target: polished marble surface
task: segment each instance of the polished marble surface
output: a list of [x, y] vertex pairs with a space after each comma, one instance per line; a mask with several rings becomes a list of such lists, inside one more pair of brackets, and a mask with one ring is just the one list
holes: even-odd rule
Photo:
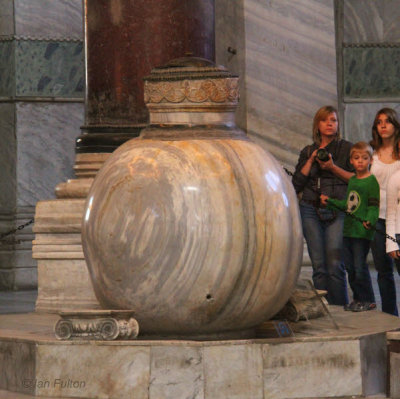
[[16, 160], [17, 143], [14, 131], [15, 131], [15, 106], [11, 103], [0, 103], [0, 137], [1, 141], [4, 145], [0, 145], [0, 167], [1, 171], [0, 178], [0, 205], [2, 212], [12, 211], [15, 209], [16, 195], [16, 175], [17, 171], [16, 164], [17, 158]]
[[250, 141], [229, 139], [161, 140], [133, 139], [123, 145], [112, 154], [97, 175], [89, 193], [82, 230], [82, 243], [96, 294], [103, 307], [124, 309], [135, 309], [142, 331], [153, 333], [197, 334], [246, 329], [277, 312], [285, 303], [298, 276], [303, 247], [297, 201], [292, 185], [280, 166], [272, 156]]
[[344, 90], [343, 95], [354, 98], [383, 98], [387, 100], [392, 97], [396, 98], [400, 98], [400, 46], [392, 48], [369, 47], [355, 48], [343, 48], [343, 63], [344, 77], [343, 86]]
[[150, 381], [149, 396], [152, 398], [181, 398], [204, 399], [203, 355], [201, 348], [195, 347], [188, 347], [182, 346], [177, 348], [162, 346], [153, 346], [151, 354], [151, 362], [150, 367], [152, 377]]
[[37, 96], [82, 98], [84, 93], [84, 67], [83, 42], [60, 42], [54, 41], [50, 42], [44, 41], [16, 41], [16, 96]]
[[[217, 33], [217, 62], [227, 62], [234, 72], [240, 72], [240, 82], [246, 89], [240, 93], [244, 96], [244, 104], [239, 105], [238, 126], [247, 126], [248, 135], [260, 145], [268, 150], [283, 164], [292, 166], [296, 164], [300, 150], [311, 141], [312, 118], [317, 109], [326, 104], [337, 105], [337, 82], [334, 9], [332, 0], [268, 1], [246, 0], [233, 3], [228, 0], [219, 0], [220, 4], [216, 6], [217, 13], [217, 26], [222, 26]], [[228, 46], [237, 49], [235, 56], [227, 51]], [[233, 21], [224, 16], [224, 8]]]
[[18, 141], [18, 168], [17, 173], [18, 205], [22, 206], [35, 204], [38, 200], [55, 198], [54, 189], [58, 183], [72, 177], [75, 152], [75, 139], [79, 133], [80, 127], [83, 123], [83, 103], [24, 103], [17, 103], [18, 123], [16, 127], [16, 133]]
[[15, 35], [20, 36], [36, 38], [74, 38], [83, 39], [83, 2], [80, 0], [14, 0], [16, 27]]
[[246, 43], [244, 12], [244, 5], [242, 0], [233, 2], [230, 0], [215, 0], [215, 27], [216, 35], [215, 39], [216, 53], [216, 61], [217, 65], [224, 65], [230, 72], [239, 76], [239, 83], [240, 99], [238, 107], [235, 113], [235, 118], [237, 126], [246, 131], [247, 123], [247, 109], [246, 72], [246, 64], [245, 57], [246, 51], [245, 47]]
[[400, 18], [400, 9], [398, 0], [381, 0], [377, 1], [373, 0], [343, 0], [344, 8], [344, 42], [347, 43], [351, 42], [355, 43], [370, 42], [398, 42], [400, 35], [400, 27], [398, 22]]
[[13, 7], [14, 3], [14, 0], [0, 0], [0, 36], [9, 36], [14, 34], [14, 11]]
[[12, 41], [5, 41], [0, 43], [0, 55], [1, 53], [0, 62], [0, 97], [10, 97], [15, 95], [15, 43]]

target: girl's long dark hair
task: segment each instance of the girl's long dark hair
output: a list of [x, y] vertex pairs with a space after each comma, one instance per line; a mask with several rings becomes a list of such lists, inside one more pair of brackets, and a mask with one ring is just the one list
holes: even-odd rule
[[374, 120], [372, 128], [372, 139], [370, 142], [370, 144], [375, 151], [379, 150], [383, 143], [382, 139], [379, 134], [377, 128], [378, 123], [378, 119], [380, 115], [385, 115], [390, 123], [394, 126], [395, 130], [394, 135], [395, 139], [394, 140], [393, 157], [396, 159], [400, 159], [399, 143], [400, 141], [400, 124], [397, 113], [394, 109], [390, 108], [381, 108], [377, 113]]

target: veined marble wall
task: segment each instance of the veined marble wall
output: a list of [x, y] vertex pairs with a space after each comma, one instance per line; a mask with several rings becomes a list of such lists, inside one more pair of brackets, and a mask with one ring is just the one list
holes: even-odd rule
[[[80, 127], [83, 123], [84, 70], [82, 0], [0, 0], [0, 136], [7, 145], [1, 147], [0, 161], [2, 165], [2, 173], [0, 179], [0, 232], [5, 232], [33, 218], [36, 201], [54, 198], [54, 188], [60, 182], [73, 177], [75, 139], [80, 133]], [[28, 227], [0, 242], [0, 289], [12, 289], [35, 288], [37, 284], [36, 266], [31, 253], [32, 229]]]
[[[316, 110], [320, 107], [327, 104], [337, 105], [337, 87], [334, 0], [241, 0], [233, 3], [229, 0], [216, 0], [216, 20], [225, 23], [216, 29], [217, 61], [240, 73], [242, 94], [245, 98], [245, 102], [241, 104], [238, 125], [247, 128], [248, 135], [265, 148], [272, 152], [279, 161], [294, 168], [300, 149], [311, 142], [311, 133], [312, 119]], [[237, 54], [233, 55], [227, 51], [228, 46], [237, 49]]]
[[375, 114], [381, 108], [385, 106], [391, 107], [400, 112], [400, 26], [398, 22], [400, 18], [399, 0], [382, 0], [378, 2], [373, 0], [345, 0], [342, 5], [343, 11], [342, 20], [338, 23], [343, 26], [343, 40], [342, 47], [343, 67], [341, 79], [343, 96], [342, 101], [344, 112], [344, 124], [347, 137], [352, 141], [363, 140], [367, 141], [371, 139], [371, 128]]

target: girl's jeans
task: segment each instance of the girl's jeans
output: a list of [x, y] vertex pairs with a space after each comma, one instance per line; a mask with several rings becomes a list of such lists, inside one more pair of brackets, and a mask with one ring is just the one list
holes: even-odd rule
[[329, 304], [338, 305], [344, 305], [348, 303], [346, 283], [346, 275], [342, 259], [343, 239], [343, 231], [344, 213], [339, 212], [333, 221], [323, 221], [324, 216], [328, 217], [331, 211], [324, 209], [317, 209], [311, 205], [300, 203], [300, 210], [302, 221], [303, 233], [306, 239], [309, 255], [311, 259], [313, 270], [313, 282], [316, 289], [328, 291], [327, 299]]
[[393, 315], [398, 316], [398, 312], [396, 300], [396, 291], [393, 270], [393, 260], [386, 252], [386, 238], [384, 234], [386, 233], [386, 224], [384, 219], [378, 219], [376, 226], [377, 231], [375, 234], [374, 239], [371, 243], [371, 246], [375, 267], [378, 273], [378, 283], [382, 304], [382, 311]]

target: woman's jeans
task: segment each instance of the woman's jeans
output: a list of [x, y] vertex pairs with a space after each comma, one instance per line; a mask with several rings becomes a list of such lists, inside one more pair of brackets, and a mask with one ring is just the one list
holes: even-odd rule
[[343, 237], [343, 257], [346, 270], [348, 274], [348, 281], [353, 293], [353, 297], [354, 301], [374, 303], [375, 299], [368, 265], [366, 260], [370, 247], [370, 241], [366, 239], [361, 238]]
[[375, 234], [374, 239], [371, 243], [371, 246], [375, 267], [378, 273], [378, 283], [382, 304], [382, 311], [394, 315], [398, 316], [398, 312], [396, 300], [396, 291], [393, 270], [393, 260], [386, 252], [386, 239], [385, 235], [386, 231], [386, 224], [384, 219], [378, 219], [376, 226], [377, 231]]
[[302, 221], [303, 233], [306, 239], [309, 255], [311, 259], [313, 270], [313, 282], [316, 289], [328, 291], [327, 299], [329, 304], [338, 305], [344, 305], [348, 303], [345, 271], [342, 259], [343, 239], [343, 231], [344, 213], [338, 212], [337, 217], [333, 220], [320, 220], [325, 218], [329, 219], [332, 211], [325, 209], [317, 209], [311, 205], [300, 203], [300, 210]]

